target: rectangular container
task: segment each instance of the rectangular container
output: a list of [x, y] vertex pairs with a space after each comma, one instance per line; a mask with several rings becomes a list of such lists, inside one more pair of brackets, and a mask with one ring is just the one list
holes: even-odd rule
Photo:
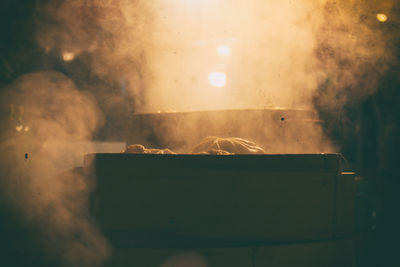
[[125, 154], [90, 154], [85, 156], [85, 170], [96, 177], [97, 185], [92, 200], [92, 212], [101, 229], [115, 245], [134, 247], [210, 247], [245, 246], [332, 239], [348, 236], [353, 232], [354, 184], [354, 174], [341, 172], [341, 156], [337, 154], [241, 155], [159, 155]]

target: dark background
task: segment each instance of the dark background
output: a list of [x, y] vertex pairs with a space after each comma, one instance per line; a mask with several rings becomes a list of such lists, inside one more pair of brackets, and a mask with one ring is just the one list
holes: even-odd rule
[[[395, 5], [388, 22], [381, 25], [382, 29], [390, 39], [394, 59], [387, 70], [380, 76], [377, 89], [374, 94], [364, 99], [351, 99], [343, 106], [337, 109], [327, 109], [319, 105], [317, 95], [315, 101], [321, 117], [325, 122], [324, 127], [335, 143], [340, 145], [341, 151], [349, 162], [352, 170], [362, 177], [358, 193], [364, 204], [358, 211], [357, 232], [358, 266], [400, 266], [399, 256], [400, 248], [399, 235], [400, 187], [398, 171], [400, 160], [398, 153], [400, 146], [400, 71], [399, 63], [400, 49], [400, 5]], [[47, 70], [52, 70], [64, 73], [76, 83], [78, 88], [83, 81], [87, 84], [98, 85], [106, 82], [93, 75], [87, 62], [90, 55], [83, 53], [70, 64], [65, 64], [56, 48], [46, 53], [39, 47], [35, 39], [35, 25], [34, 20], [35, 0], [1, 0], [0, 5], [0, 90], [25, 73]], [[32, 229], [28, 231], [8, 207], [2, 203], [0, 217], [0, 262], [7, 262], [6, 266], [35, 266], [52, 265], [58, 261], [45, 256], [35, 243], [31, 242]], [[107, 123], [96, 134], [97, 140], [119, 140], [123, 137], [112, 129], [123, 128], [118, 123], [125, 120], [111, 120], [116, 113], [121, 118], [128, 118], [131, 111], [124, 102], [118, 110], [104, 111]], [[109, 93], [119, 97], [119, 91]], [[100, 103], [103, 98], [95, 96]], [[113, 84], [106, 84], [109, 88]]]

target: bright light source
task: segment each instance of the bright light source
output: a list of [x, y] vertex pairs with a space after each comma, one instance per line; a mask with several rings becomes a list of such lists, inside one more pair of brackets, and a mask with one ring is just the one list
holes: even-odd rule
[[64, 61], [68, 62], [73, 60], [75, 58], [75, 54], [71, 52], [66, 52], [64, 53], [63, 53], [62, 57]]
[[214, 87], [225, 87], [226, 83], [226, 74], [223, 72], [212, 72], [208, 74], [209, 83]]
[[229, 56], [230, 54], [230, 47], [226, 45], [221, 45], [217, 46], [217, 54], [220, 56]]
[[382, 13], [378, 13], [376, 16], [377, 20], [381, 22], [386, 22], [388, 18], [386, 14]]

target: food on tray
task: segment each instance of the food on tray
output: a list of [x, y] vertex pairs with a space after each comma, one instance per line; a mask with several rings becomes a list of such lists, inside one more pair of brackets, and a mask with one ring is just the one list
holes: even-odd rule
[[263, 149], [253, 142], [246, 140], [242, 138], [235, 137], [223, 138], [212, 136], [210, 136], [203, 139], [200, 144], [195, 147], [192, 151], [192, 153], [197, 154], [215, 154], [219, 155], [234, 154], [265, 154], [265, 151]]
[[125, 149], [124, 153], [137, 154], [176, 154], [176, 153], [168, 149], [155, 149], [145, 148], [143, 145], [139, 144], [133, 144], [128, 146], [127, 145], [126, 151]]

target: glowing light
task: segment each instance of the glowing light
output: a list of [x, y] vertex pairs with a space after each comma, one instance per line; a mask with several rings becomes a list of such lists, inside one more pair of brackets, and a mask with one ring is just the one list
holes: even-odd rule
[[214, 87], [225, 87], [226, 83], [226, 74], [223, 72], [212, 72], [208, 74], [209, 83]]
[[73, 60], [75, 58], [75, 54], [71, 52], [66, 52], [64, 53], [63, 53], [62, 57], [64, 61], [68, 62]]
[[230, 47], [226, 45], [221, 45], [217, 46], [217, 54], [220, 56], [229, 56], [230, 54]]
[[382, 13], [378, 13], [376, 16], [377, 20], [381, 22], [386, 22], [388, 18], [386, 14]]
[[17, 127], [16, 125], [16, 130], [19, 132], [23, 130], [24, 126], [23, 128], [23, 125], [18, 125]]
[[30, 130], [29, 126], [25, 126], [24, 131], [27, 132]]

